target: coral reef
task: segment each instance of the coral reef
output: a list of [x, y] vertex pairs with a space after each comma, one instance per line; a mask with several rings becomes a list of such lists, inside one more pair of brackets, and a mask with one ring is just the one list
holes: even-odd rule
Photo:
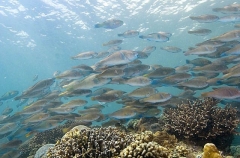
[[[217, 106], [218, 102], [217, 100], [210, 98], [203, 99], [205, 100], [188, 101], [188, 103], [184, 103], [179, 105], [175, 108], [164, 109], [163, 118], [165, 122], [165, 129], [170, 133], [175, 135], [179, 138], [184, 137], [191, 140], [203, 140], [213, 142], [217, 142], [216, 139], [226, 137], [230, 137], [234, 134], [235, 130], [239, 123], [239, 121], [236, 114], [237, 110], [228, 105], [223, 108]], [[228, 143], [232, 142], [230, 138]]]
[[134, 142], [133, 142], [126, 148], [121, 152], [119, 158], [168, 158], [169, 153], [168, 149], [159, 145], [158, 143], [154, 142], [143, 143], [140, 141], [136, 141]]
[[218, 150], [216, 146], [212, 143], [208, 143], [204, 145], [202, 158], [223, 158], [221, 155], [221, 154]]
[[174, 148], [178, 140], [177, 139], [175, 136], [176, 135], [171, 135], [169, 134], [165, 131], [158, 131], [153, 134], [153, 139], [152, 141], [156, 142], [161, 145], [167, 148]]
[[62, 138], [67, 131], [69, 131], [73, 127], [80, 124], [79, 123], [79, 122], [68, 121], [63, 125], [61, 125], [55, 128], [49, 130], [43, 131], [45, 132], [40, 132], [36, 134], [30, 139], [24, 143], [19, 147], [19, 149], [21, 152], [22, 153], [19, 158], [25, 158], [29, 156], [34, 155], [39, 148], [46, 144], [55, 144], [57, 140]]
[[52, 158], [68, 158], [72, 157], [77, 158], [89, 158], [93, 157], [98, 158], [109, 158], [120, 155], [121, 150], [122, 150], [130, 144], [134, 139], [133, 135], [128, 135], [123, 131], [117, 129], [117, 128], [113, 127], [109, 127], [107, 128], [103, 128], [83, 129], [81, 130], [77, 129], [69, 131], [61, 140], [57, 141], [57, 142], [54, 147], [49, 149], [47, 156], [47, 157]]
[[235, 158], [240, 158], [240, 145], [236, 146], [232, 146], [230, 147], [231, 153]]

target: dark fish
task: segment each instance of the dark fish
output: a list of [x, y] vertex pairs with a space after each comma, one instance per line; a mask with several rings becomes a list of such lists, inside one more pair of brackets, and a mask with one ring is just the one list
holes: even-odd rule
[[123, 42], [123, 40], [111, 40], [106, 43], [103, 43], [103, 46], [109, 46], [107, 47], [117, 46]]
[[169, 37], [162, 33], [150, 33], [152, 34], [144, 35], [140, 35], [139, 38], [144, 39], [151, 41], [160, 42], [165, 42], [169, 40]]
[[189, 34], [193, 34], [199, 36], [205, 36], [211, 33], [212, 31], [208, 29], [195, 29], [197, 30], [192, 30], [188, 31]]
[[240, 97], [240, 93], [239, 89], [232, 87], [219, 87], [221, 88], [217, 88], [212, 91], [208, 92], [205, 92], [200, 95], [203, 97], [211, 97], [219, 99], [235, 99]]
[[94, 27], [97, 28], [103, 28], [110, 29], [114, 29], [123, 25], [123, 21], [115, 19], [109, 19], [111, 20], [107, 20], [101, 23], [96, 24]]
[[204, 58], [196, 58], [192, 60], [188, 60], [187, 58], [186, 63], [189, 64], [193, 64], [195, 66], [202, 66], [213, 63], [209, 60]]
[[207, 15], [194, 16], [190, 16], [190, 19], [195, 20], [201, 23], [209, 23], [217, 21], [219, 18], [219, 17], [215, 15], [205, 14]]
[[161, 47], [161, 49], [172, 53], [178, 53], [182, 51], [180, 48], [173, 46], [164, 46], [166, 47]]

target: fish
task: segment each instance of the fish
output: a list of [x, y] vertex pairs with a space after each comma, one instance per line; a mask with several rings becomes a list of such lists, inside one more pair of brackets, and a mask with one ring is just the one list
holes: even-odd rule
[[83, 60], [95, 58], [97, 56], [97, 52], [92, 51], [88, 51], [86, 52], [82, 52], [76, 55], [71, 57], [71, 59], [78, 60]]
[[152, 87], [148, 87], [148, 86], [146, 87], [142, 87], [138, 88], [127, 94], [129, 97], [138, 98], [142, 98], [149, 97], [149, 96], [158, 92], [158, 90]]
[[83, 96], [87, 96], [91, 94], [92, 94], [92, 90], [88, 89], [78, 89], [70, 91], [65, 91], [59, 94], [60, 97], [65, 96], [63, 97], [68, 97]]
[[19, 125], [15, 122], [8, 122], [6, 123], [0, 127], [0, 135], [6, 134], [6, 133], [14, 131], [18, 126]]
[[131, 77], [134, 77], [143, 75], [147, 72], [148, 72], [151, 67], [149, 65], [141, 64], [137, 64], [132, 66], [127, 67], [123, 70], [124, 74], [124, 77], [129, 77], [127, 78]]
[[127, 84], [131, 86], [147, 86], [151, 84], [152, 82], [152, 80], [150, 78], [142, 76], [135, 76], [137, 77], [133, 77], [129, 79], [128, 78], [125, 82], [124, 80], [124, 84]]
[[68, 114], [73, 112], [73, 110], [74, 112], [76, 108], [67, 107], [63, 107], [59, 106], [61, 107], [52, 108], [48, 108], [48, 111], [59, 114]]
[[178, 73], [182, 73], [186, 72], [191, 71], [194, 66], [195, 65], [190, 64], [186, 64], [184, 65], [183, 65], [175, 67], [175, 72]]
[[31, 116], [23, 121], [23, 123], [27, 124], [32, 123], [36, 123], [44, 121], [49, 118], [50, 115], [47, 113], [43, 112], [39, 112], [39, 113], [31, 115]]
[[203, 66], [199, 67], [201, 66], [195, 66], [197, 67], [193, 68], [194, 71], [209, 72], [218, 73], [222, 72], [228, 69], [229, 68], [225, 65], [221, 63], [213, 63]]
[[91, 94], [87, 95], [87, 97], [96, 96], [103, 94], [114, 89], [106, 87], [102, 87], [100, 88], [99, 88], [93, 91]]
[[231, 5], [225, 6], [221, 8], [213, 8], [212, 10], [215, 12], [220, 12], [226, 14], [236, 14], [240, 13], [239, 4], [233, 4]]
[[240, 44], [235, 45], [234, 47], [227, 51], [221, 54], [221, 56], [230, 55], [240, 55]]
[[196, 77], [192, 79], [178, 83], [178, 84], [176, 85], [181, 86], [193, 89], [204, 89], [208, 87], [207, 78], [200, 76], [202, 77]]
[[218, 20], [218, 21], [223, 22], [239, 22], [240, 20], [240, 15], [226, 15], [228, 16], [220, 17]]
[[155, 79], [162, 78], [175, 73], [175, 69], [170, 67], [160, 67], [151, 72], [143, 76], [153, 79]]
[[104, 85], [110, 82], [111, 80], [107, 78], [97, 78], [97, 75], [99, 74], [89, 74], [91, 75], [87, 76], [82, 80], [75, 80], [66, 85], [65, 85], [62, 87], [68, 91], [73, 91], [79, 89], [89, 89], [99, 87]]
[[211, 33], [212, 31], [210, 29], [200, 28], [201, 29], [189, 30], [188, 32], [189, 34], [193, 34], [199, 36], [205, 36]]
[[97, 101], [96, 100], [102, 103], [111, 102], [115, 101], [119, 99], [119, 96], [118, 95], [110, 94], [104, 94], [100, 95], [91, 97], [92, 102], [93, 101]]
[[76, 99], [74, 100], [72, 100], [68, 102], [61, 105], [60, 107], [63, 108], [74, 108], [78, 107], [83, 106], [88, 103], [86, 100]]
[[3, 101], [11, 99], [15, 97], [19, 94], [19, 91], [15, 90], [14, 90], [7, 92], [0, 97], [0, 101]]
[[88, 114], [84, 114], [79, 117], [75, 117], [76, 122], [77, 121], [90, 122], [92, 122], [98, 120], [102, 114], [100, 113], [86, 113]]
[[146, 47], [141, 51], [147, 54], [148, 55], [149, 55], [154, 51], [156, 50], [156, 46], [148, 46]]
[[189, 64], [191, 64], [195, 66], [202, 66], [207, 65], [213, 63], [211, 61], [205, 58], [196, 58], [191, 60], [187, 59], [186, 58], [186, 63]]
[[209, 54], [214, 52], [218, 49], [217, 48], [209, 45], [201, 45], [203, 46], [199, 46], [193, 49], [189, 50], [185, 52], [184, 51], [184, 55], [187, 55], [185, 56], [190, 55], [198, 55]]
[[164, 102], [170, 99], [171, 99], [172, 95], [169, 93], [162, 92], [158, 92], [158, 93], [150, 95], [151, 96], [141, 99], [140, 98], [140, 103], [146, 102], [149, 103], [155, 103]]
[[119, 46], [112, 46], [107, 50], [111, 55], [111, 53], [121, 50], [121, 47]]
[[179, 72], [181, 73], [176, 73], [172, 75], [166, 77], [162, 80], [163, 84], [176, 84], [176, 83], [184, 81], [189, 79], [193, 76], [185, 72]]
[[125, 73], [123, 69], [119, 68], [113, 68], [115, 67], [111, 68], [105, 70], [96, 76], [96, 77], [107, 78], [121, 77], [125, 75]]
[[240, 69], [239, 68], [235, 68], [237, 69], [234, 69], [231, 71], [227, 73], [222, 76], [223, 79], [227, 79], [233, 77], [239, 77], [240, 75]]
[[174, 46], [164, 46], [166, 47], [161, 47], [161, 49], [167, 51], [171, 53], [178, 53], [182, 51], [183, 50], [179, 48]]
[[200, 95], [203, 97], [212, 97], [218, 99], [235, 99], [240, 97], [240, 93], [239, 89], [232, 87], [226, 86], [228, 87], [223, 87], [217, 88], [212, 91], [208, 92], [204, 92]]
[[75, 70], [67, 70], [63, 72], [56, 76], [57, 79], [66, 79], [70, 80], [74, 79], [78, 79], [82, 77], [84, 77], [84, 75], [81, 71]]
[[240, 24], [235, 24], [234, 27], [236, 28], [240, 28]]
[[200, 23], [209, 23], [217, 21], [219, 18], [218, 16], [209, 14], [204, 14], [206, 15], [194, 16], [190, 16], [190, 19], [197, 21]]
[[121, 50], [116, 52], [115, 52], [112, 54], [111, 54], [107, 57], [98, 62], [94, 65], [94, 68], [98, 69], [101, 68], [117, 65], [126, 64], [131, 62], [138, 58], [138, 53], [134, 51], [126, 50]]
[[211, 40], [218, 41], [227, 42], [231, 41], [238, 40], [240, 39], [240, 30], [232, 30], [216, 37], [211, 39]]
[[[93, 68], [89, 66], [84, 64], [82, 64], [72, 67], [72, 69], [76, 69], [82, 72], [88, 72], [93, 73], [94, 72]], [[55, 76], [57, 76], [56, 74]]]
[[135, 37], [139, 35], [139, 31], [133, 30], [128, 30], [120, 34], [118, 34], [119, 37], [130, 38]]
[[12, 114], [13, 108], [8, 107], [6, 108], [2, 111], [1, 115], [9, 115], [11, 112]]
[[148, 40], [148, 41], [163, 42], [169, 41], [169, 37], [161, 33], [153, 33], [145, 35], [140, 35], [139, 38]]
[[225, 79], [220, 79], [216, 82], [219, 84], [225, 84], [229, 86], [240, 86], [240, 78], [238, 77], [233, 77]]
[[122, 40], [116, 39], [118, 40], [111, 40], [106, 43], [103, 43], [103, 46], [108, 46], [109, 47], [121, 45], [120, 44], [124, 41]]
[[135, 117], [137, 114], [137, 112], [135, 108], [127, 107], [120, 109], [108, 115], [112, 118], [119, 119], [129, 119]]
[[96, 24], [94, 27], [97, 28], [114, 29], [117, 28], [123, 25], [123, 21], [116, 19], [109, 19], [111, 20], [107, 20], [101, 23]]

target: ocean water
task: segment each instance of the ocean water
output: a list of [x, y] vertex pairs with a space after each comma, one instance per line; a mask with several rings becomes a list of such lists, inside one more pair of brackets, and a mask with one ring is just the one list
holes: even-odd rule
[[[22, 0], [2, 0], [0, 3], [0, 49], [0, 96], [10, 91], [14, 90], [19, 91], [19, 95], [38, 81], [53, 77], [54, 72], [58, 71], [62, 72], [69, 69], [74, 66], [84, 64], [91, 66], [102, 59], [74, 60], [70, 58], [80, 52], [93, 51], [99, 52], [108, 50], [102, 44], [114, 39], [122, 39], [123, 43], [119, 45], [122, 49], [131, 50], [141, 50], [148, 46], [156, 46], [156, 50], [146, 59], [141, 59], [142, 63], [150, 65], [156, 64], [174, 68], [186, 64], [186, 59], [196, 59], [196, 55], [185, 56], [183, 52], [177, 53], [170, 53], [160, 49], [161, 47], [168, 46], [176, 46], [187, 52], [189, 47], [195, 47], [195, 43], [199, 43], [220, 35], [224, 33], [235, 29], [234, 25], [240, 22], [224, 22], [200, 23], [190, 19], [189, 16], [197, 16], [207, 14], [212, 14], [221, 17], [226, 15], [219, 12], [213, 12], [212, 8], [220, 8], [229, 5], [239, 3], [235, 0], [162, 0], [64, 0], [40, 0], [36, 1]], [[136, 30], [140, 32], [139, 35], [144, 35], [157, 32], [168, 32], [172, 34], [168, 42], [159, 42], [144, 40], [137, 36], [132, 38], [126, 38], [118, 37], [117, 34], [124, 32], [128, 30]], [[13, 99], [3, 101], [3, 103], [0, 107], [0, 112], [9, 107], [13, 108], [12, 115], [22, 110], [27, 104], [36, 100], [36, 98], [27, 100], [27, 103], [19, 107], [15, 106], [20, 102]], [[118, 19], [124, 21], [123, 25], [115, 29], [95, 28], [95, 24], [108, 20], [109, 19]], [[188, 33], [189, 29], [206, 28], [212, 30], [211, 34], [204, 36], [196, 36]], [[167, 92], [173, 95], [178, 95], [182, 90], [172, 86], [157, 87], [157, 90]], [[124, 106], [112, 101], [103, 111], [105, 114], [113, 112]], [[112, 84], [105, 87], [122, 90], [129, 92], [137, 88], [127, 85], [119, 84], [121, 85]], [[197, 91], [196, 97], [200, 97], [201, 92], [210, 91], [211, 87]], [[79, 97], [87, 100], [89, 105], [98, 103], [89, 98]], [[63, 103], [71, 100], [71, 99], [62, 99]], [[33, 81], [35, 76], [38, 76], [36, 81]], [[55, 83], [51, 88], [56, 87]], [[0, 142], [6, 142], [5, 139]], [[83, 108], [81, 106], [78, 110]]]

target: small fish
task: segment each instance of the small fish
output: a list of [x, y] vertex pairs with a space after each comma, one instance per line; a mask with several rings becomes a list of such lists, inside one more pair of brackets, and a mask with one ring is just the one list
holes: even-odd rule
[[133, 77], [123, 82], [126, 84], [133, 86], [146, 86], [151, 84], [152, 82], [152, 80], [147, 77], [141, 76], [136, 76], [138, 77]]
[[148, 65], [142, 64], [138, 64], [136, 65], [135, 65], [127, 67], [123, 70], [125, 74], [124, 77], [134, 77], [142, 75], [149, 71], [150, 68], [152, 68]]
[[13, 110], [13, 108], [8, 107], [6, 108], [5, 108], [1, 114], [2, 115], [9, 115]]
[[[89, 66], [84, 64], [82, 64], [72, 67], [72, 69], [76, 69], [83, 72], [90, 72], [90, 73], [94, 72], [93, 68]], [[57, 75], [56, 74], [56, 76], [57, 76]]]
[[94, 66], [96, 69], [101, 68], [117, 65], [125, 64], [129, 63], [133, 61], [138, 58], [138, 53], [134, 51], [126, 50], [121, 50], [116, 52], [115, 52], [112, 54], [111, 54], [107, 57], [96, 63]]
[[240, 75], [240, 69], [239, 68], [235, 68], [237, 69], [234, 69], [231, 71], [227, 73], [222, 76], [223, 79], [227, 79], [233, 77], [239, 77]]
[[138, 88], [128, 94], [129, 97], [138, 98], [142, 98], [149, 97], [149, 96], [158, 92], [157, 89], [150, 87], [141, 87], [139, 88]]
[[108, 42], [103, 44], [103, 46], [109, 46], [107, 47], [117, 46], [123, 42], [123, 40], [112, 40], [108, 41]]
[[195, 66], [197, 67], [193, 68], [194, 71], [209, 72], [218, 73], [222, 72], [228, 69], [229, 68], [225, 65], [221, 63], [212, 63], [201, 67], [199, 66]]
[[199, 46], [193, 49], [189, 50], [185, 52], [184, 51], [184, 55], [198, 55], [209, 54], [214, 52], [218, 49], [217, 48], [209, 45], [201, 45], [203, 46]]
[[86, 52], [82, 52], [76, 55], [71, 57], [72, 59], [77, 60], [82, 60], [91, 59], [95, 57], [96, 55], [97, 57], [97, 52], [92, 51], [88, 51]]
[[74, 108], [78, 107], [83, 106], [88, 103], [87, 102], [86, 100], [76, 99], [74, 100], [72, 100], [68, 102], [61, 105], [60, 107], [63, 108]]
[[108, 78], [121, 77], [126, 74], [125, 73], [123, 70], [124, 69], [119, 68], [110, 68], [103, 71], [103, 72], [97, 75], [97, 77]]
[[86, 113], [88, 114], [84, 114], [79, 117], [75, 117], [76, 122], [77, 121], [90, 122], [92, 122], [98, 120], [102, 114], [98, 113]]
[[227, 15], [229, 16], [220, 17], [218, 21], [223, 22], [239, 22], [240, 20], [240, 15]]
[[240, 30], [233, 30], [228, 32], [227, 32], [221, 35], [211, 39], [211, 40], [218, 41], [227, 42], [235, 40], [239, 40], [240, 38]]
[[225, 45], [225, 42], [220, 41], [206, 40], [206, 41], [199, 43], [196, 44], [196, 46], [209, 45], [213, 46], [214, 47], [219, 47]]
[[115, 19], [109, 19], [111, 20], [107, 20], [101, 23], [96, 24], [94, 27], [97, 28], [114, 29], [123, 25], [123, 21]]
[[182, 73], [186, 72], [191, 71], [194, 66], [195, 65], [190, 64], [186, 64], [184, 65], [178, 66], [175, 68], [175, 72], [180, 73]]
[[195, 66], [202, 66], [207, 65], [213, 63], [211, 61], [205, 58], [196, 58], [192, 60], [187, 59], [186, 62], [188, 64], [193, 64]]
[[164, 46], [166, 47], [161, 47], [161, 49], [167, 51], [171, 53], [178, 53], [182, 51], [180, 48], [172, 46]]
[[211, 33], [212, 31], [208, 29], [202, 29], [204, 28], [200, 29], [190, 30], [188, 32], [189, 34], [193, 34], [199, 36], [205, 36]]
[[221, 56], [228, 55], [240, 55], [240, 44], [235, 45], [234, 47], [227, 51], [221, 54]]
[[19, 125], [15, 122], [11, 123], [6, 123], [2, 126], [0, 128], [0, 135], [2, 135], [15, 130], [18, 126]]
[[165, 77], [174, 73], [175, 73], [175, 69], [170, 67], [162, 67], [158, 68], [148, 74], [144, 75], [146, 77], [152, 78], [156, 79]]
[[59, 96], [69, 97], [82, 96], [87, 96], [91, 94], [92, 94], [92, 90], [88, 89], [75, 89], [77, 90], [69, 91], [65, 91], [59, 94]]
[[220, 12], [226, 14], [236, 14], [240, 13], [239, 4], [233, 4], [231, 5], [225, 6], [222, 8], [213, 8], [212, 10], [215, 12]]
[[113, 46], [111, 47], [107, 50], [110, 54], [117, 51], [121, 50], [121, 47], [117, 46]]
[[109, 91], [114, 90], [112, 88], [102, 87], [100, 88], [99, 88], [95, 90], [89, 95], [86, 96], [88, 97], [101, 95]]
[[150, 33], [152, 34], [144, 35], [140, 35], [139, 38], [144, 39], [151, 41], [160, 42], [164, 42], [169, 41], [169, 37], [161, 33]]
[[219, 18], [218, 16], [209, 14], [205, 14], [207, 15], [194, 16], [190, 16], [190, 19], [197, 21], [201, 23], [209, 23], [217, 21]]
[[91, 97], [91, 100], [94, 101], [96, 100], [103, 103], [116, 101], [117, 99], [118, 101], [119, 97], [118, 95], [110, 94], [101, 94], [103, 95], [95, 96]]
[[2, 100], [6, 100], [11, 99], [18, 95], [19, 93], [19, 91], [14, 91], [16, 90], [7, 92], [0, 97], [0, 102]]
[[240, 93], [239, 89], [232, 87], [219, 87], [221, 88], [217, 88], [212, 91], [209, 92], [205, 92], [200, 95], [203, 97], [212, 97], [218, 99], [235, 99], [240, 97]]
[[111, 117], [112, 117], [116, 119], [127, 119], [135, 117], [137, 114], [137, 112], [136, 112], [135, 108], [127, 107], [120, 109], [108, 115]]
[[57, 107], [55, 108], [48, 108], [49, 111], [52, 112], [59, 114], [68, 114], [73, 112], [74, 110], [75, 112], [75, 108], [63, 107]]
[[146, 47], [141, 51], [149, 55], [154, 51], [156, 50], [156, 46], [148, 46]]
[[24, 123], [27, 123], [25, 124], [30, 123], [35, 123], [39, 122], [44, 121], [49, 118], [50, 115], [48, 113], [40, 112], [41, 113], [34, 114], [32, 115], [28, 118], [24, 120]]
[[208, 87], [207, 78], [200, 76], [202, 77], [198, 77], [182, 82], [178, 83], [178, 86], [180, 86], [196, 89], [203, 89], [207, 87]]
[[84, 76], [85, 75], [81, 72], [77, 70], [67, 70], [63, 72], [56, 76], [57, 79], [66, 79], [70, 80], [74, 79], [78, 79]]
[[169, 84], [173, 84], [183, 81], [187, 80], [192, 77], [191, 76], [191, 75], [185, 72], [180, 72], [182, 73], [178, 73], [165, 77], [162, 81], [165, 85], [166, 83]]
[[125, 33], [118, 34], [119, 37], [130, 38], [134, 37], [139, 35], [139, 31], [132, 30], [128, 30], [128, 31], [123, 32]]
[[140, 102], [155, 103], [164, 102], [170, 99], [172, 96], [171, 94], [162, 92], [158, 92], [158, 93], [151, 95], [150, 96], [146, 98], [140, 99]]
[[186, 90], [185, 90], [181, 93], [178, 95], [178, 97], [183, 98], [189, 98], [196, 94], [196, 91], [195, 91], [188, 89]]

